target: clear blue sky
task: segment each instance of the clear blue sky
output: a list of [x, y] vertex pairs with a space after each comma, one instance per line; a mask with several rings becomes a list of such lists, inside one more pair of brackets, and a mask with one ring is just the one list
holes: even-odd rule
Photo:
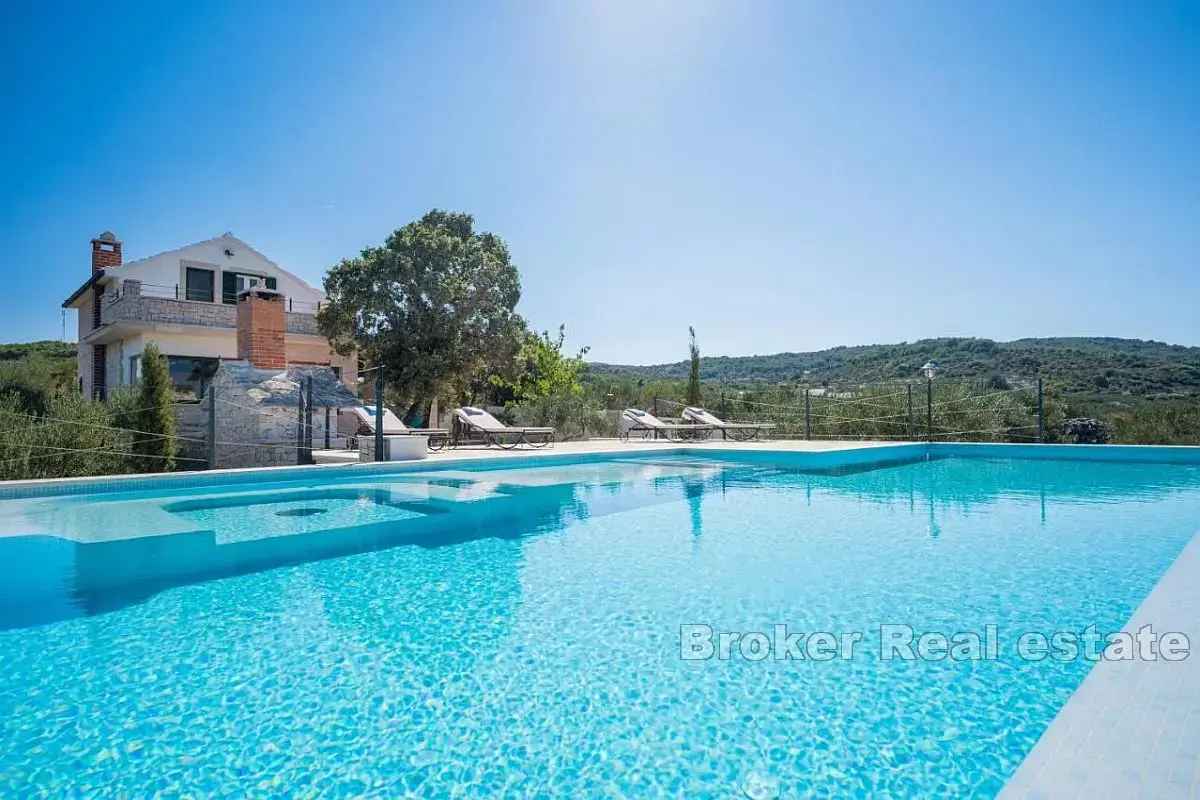
[[0, 342], [59, 337], [59, 304], [89, 273], [89, 239], [107, 228], [119, 234], [129, 260], [231, 231], [314, 284], [328, 267], [433, 207], [468, 211], [508, 242], [524, 279], [522, 311], [538, 328], [567, 323], [570, 343], [591, 345], [595, 360], [644, 363], [685, 358], [687, 326], [695, 325], [704, 353], [738, 355], [942, 336], [1118, 335], [1200, 345], [1200, 2], [858, 2], [599, 0], [521, 2], [58, 2], [16, 0], [0, 29], [0, 247], [5, 255]]

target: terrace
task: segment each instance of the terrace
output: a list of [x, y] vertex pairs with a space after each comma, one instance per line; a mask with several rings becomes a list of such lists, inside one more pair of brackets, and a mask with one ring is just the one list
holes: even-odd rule
[[[131, 279], [125, 279], [108, 287], [101, 300], [100, 325], [80, 341], [86, 344], [102, 344], [148, 328], [201, 328], [233, 331], [237, 326], [237, 308], [223, 297], [221, 303], [213, 299], [188, 297], [188, 292], [182, 286], [154, 285]], [[307, 303], [286, 298], [285, 329], [289, 335], [320, 336], [315, 314], [319, 309], [319, 303]]]

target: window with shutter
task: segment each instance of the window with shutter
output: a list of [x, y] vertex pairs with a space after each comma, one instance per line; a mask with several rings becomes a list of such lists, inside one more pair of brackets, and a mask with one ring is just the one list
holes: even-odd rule
[[225, 304], [236, 304], [237, 292], [237, 274], [232, 272], [224, 272], [222, 276], [222, 299]]
[[214, 273], [210, 270], [188, 267], [185, 271], [185, 299], [206, 302], [214, 302]]

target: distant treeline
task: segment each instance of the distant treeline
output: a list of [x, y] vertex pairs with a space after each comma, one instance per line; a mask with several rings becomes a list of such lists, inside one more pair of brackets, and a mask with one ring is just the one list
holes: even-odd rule
[[[839, 347], [818, 351], [742, 357], [701, 357], [702, 379], [740, 387], [763, 383], [793, 382], [815, 385], [867, 384], [917, 378], [922, 364], [933, 360], [941, 365], [940, 375], [949, 379], [988, 380], [998, 384], [1026, 385], [1038, 375], [1059, 383], [1068, 394], [1102, 397], [1121, 395], [1138, 397], [1178, 394], [1200, 394], [1200, 347], [1187, 347], [1151, 341], [1101, 337], [1024, 339], [1005, 343], [976, 338], [937, 338], [897, 344]], [[589, 366], [593, 376], [641, 377], [646, 379], [687, 378], [688, 361], [648, 366], [630, 366], [594, 363]]]

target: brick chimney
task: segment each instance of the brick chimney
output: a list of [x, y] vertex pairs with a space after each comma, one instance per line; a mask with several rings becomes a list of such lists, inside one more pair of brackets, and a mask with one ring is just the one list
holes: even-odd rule
[[[95, 275], [105, 269], [122, 266], [122, 244], [111, 231], [106, 231], [92, 240], [91, 273]], [[106, 397], [106, 376], [107, 358], [106, 345], [98, 344], [92, 346], [92, 396], [102, 400]], [[98, 284], [92, 286], [92, 330], [100, 327], [102, 319], [102, 300], [104, 288]]]
[[287, 365], [285, 347], [285, 306], [283, 295], [271, 290], [255, 288], [241, 293], [237, 299], [237, 353], [239, 359], [248, 361], [255, 367], [265, 369], [285, 369]]
[[118, 267], [122, 265], [122, 244], [111, 231], [106, 231], [92, 241], [92, 274], [107, 268]]

